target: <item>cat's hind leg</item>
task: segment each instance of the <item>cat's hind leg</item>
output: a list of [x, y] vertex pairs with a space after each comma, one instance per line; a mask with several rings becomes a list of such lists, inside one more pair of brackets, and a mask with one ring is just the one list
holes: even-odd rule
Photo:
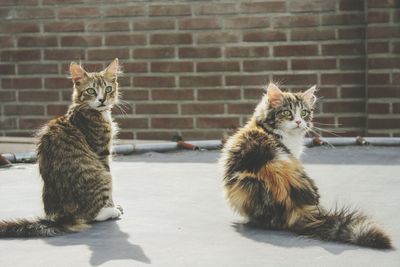
[[103, 207], [99, 212], [95, 218], [94, 221], [104, 221], [110, 219], [114, 219], [119, 218], [122, 214], [122, 210], [116, 207]]

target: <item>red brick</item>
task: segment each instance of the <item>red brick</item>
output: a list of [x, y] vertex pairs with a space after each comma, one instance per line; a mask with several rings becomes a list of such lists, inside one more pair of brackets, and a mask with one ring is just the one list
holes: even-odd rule
[[146, 12], [145, 5], [128, 5], [130, 6], [125, 5], [121, 7], [108, 7], [104, 9], [104, 15], [107, 17], [133, 17], [142, 16], [146, 14]]
[[105, 37], [105, 45], [108, 46], [125, 46], [129, 45], [130, 46], [141, 45], [145, 45], [146, 43], [146, 35], [142, 34], [130, 34], [128, 35], [110, 35]]
[[133, 85], [135, 86], [142, 87], [173, 87], [175, 86], [175, 82], [174, 77], [167, 77], [149, 76], [144, 76], [140, 77], [134, 77], [133, 81]]
[[316, 0], [312, 1], [296, 0], [292, 0], [288, 2], [288, 10], [294, 12], [302, 12], [323, 11], [330, 11], [335, 10], [336, 1], [326, 0]]
[[166, 45], [177, 44], [191, 44], [192, 42], [192, 35], [188, 33], [162, 33], [158, 34], [154, 34], [150, 36], [150, 44]]
[[220, 130], [212, 130], [209, 129], [205, 130], [200, 130], [186, 131], [182, 131], [182, 137], [186, 140], [220, 140], [223, 136], [224, 130], [218, 129]]
[[347, 11], [364, 11], [364, 0], [350, 0], [352, 1], [345, 0], [341, 0], [339, 6], [340, 10]]
[[398, 2], [397, 2], [393, 0], [368, 0], [368, 8], [372, 8], [387, 7], [396, 7], [396, 4], [398, 7]]
[[101, 46], [102, 41], [100, 36], [85, 36], [79, 35], [81, 36], [62, 36], [60, 42], [62, 47], [69, 46], [83, 47], [94, 46]]
[[123, 72], [126, 73], [142, 73], [147, 72], [147, 63], [145, 62], [130, 62], [128, 63], [124, 63], [123, 66]]
[[393, 107], [392, 110], [393, 108], [393, 113], [398, 114], [400, 114], [400, 103], [393, 103], [393, 105], [392, 103]]
[[392, 129], [400, 129], [400, 119], [396, 118], [381, 118], [377, 119], [368, 119], [368, 125], [369, 129], [385, 129], [383, 130]]
[[145, 58], [158, 58], [156, 59], [165, 58], [173, 58], [175, 55], [174, 48], [138, 48], [133, 50], [133, 57], [136, 58], [142, 59]]
[[179, 16], [190, 15], [191, 13], [191, 9], [190, 5], [181, 4], [177, 4], [173, 5], [169, 4], [167, 5], [150, 5], [149, 8], [149, 15], [152, 16]]
[[10, 105], [4, 106], [4, 114], [7, 115], [44, 115], [44, 106], [32, 105], [22, 104], [24, 105]]
[[194, 91], [191, 89], [179, 89], [175, 90], [169, 89], [154, 89], [156, 90], [152, 90], [151, 94], [152, 96], [152, 100], [193, 100], [194, 98]]
[[21, 74], [57, 74], [58, 72], [58, 66], [55, 64], [22, 64], [18, 65], [18, 73]]
[[191, 118], [178, 117], [174, 118], [168, 117], [160, 117], [156, 118], [151, 118], [151, 127], [153, 128], [166, 129], [182, 129], [193, 128], [193, 119]]
[[176, 72], [180, 73], [183, 72], [193, 72], [194, 68], [192, 62], [181, 62], [183, 61], [177, 62], [167, 62], [163, 61], [165, 62], [151, 62], [151, 72]]
[[219, 21], [215, 18], [187, 18], [179, 21], [179, 29], [186, 30], [191, 30], [210, 29], [216, 29], [221, 28]]
[[319, 25], [319, 21], [318, 16], [308, 15], [296, 15], [292, 14], [288, 16], [287, 15], [283, 16], [277, 16], [273, 18], [273, 24], [274, 28], [282, 28], [301, 27], [310, 27], [317, 26]]
[[399, 98], [400, 96], [400, 91], [398, 87], [392, 87], [385, 85], [387, 86], [369, 86], [368, 89], [368, 97], [371, 98]]
[[318, 89], [317, 96], [322, 98], [323, 99], [328, 99], [337, 98], [337, 89], [336, 87], [326, 86], [318, 86]]
[[341, 94], [341, 98], [364, 98], [366, 95], [366, 90], [364, 86], [360, 87], [361, 86], [355, 86], [357, 87], [352, 86], [354, 87], [343, 87], [342, 86], [340, 96]]
[[133, 106], [125, 102], [123, 103], [118, 104], [120, 105], [115, 105], [112, 109], [112, 113], [114, 117], [118, 116], [123, 117], [127, 116], [129, 114], [133, 114]]
[[58, 17], [61, 18], [81, 18], [96, 17], [100, 17], [101, 15], [98, 9], [99, 8], [91, 7], [80, 7], [78, 8], [75, 7], [71, 8], [60, 8], [58, 11]]
[[218, 129], [227, 128], [231, 128], [239, 126], [239, 122], [238, 118], [215, 118], [206, 117], [202, 118], [196, 118], [196, 124], [197, 128], [220, 128]]
[[40, 118], [20, 118], [19, 121], [19, 128], [22, 129], [38, 129], [45, 125], [47, 121], [47, 119]]
[[295, 29], [291, 30], [291, 40], [296, 41], [300, 41], [319, 40], [334, 40], [335, 38], [335, 30], [333, 29], [300, 29], [298, 30]]
[[198, 90], [198, 100], [217, 100], [221, 101], [230, 100], [235, 100], [240, 99], [240, 90], [236, 89], [207, 89], [203, 90]]
[[370, 58], [368, 61], [368, 68], [373, 69], [399, 69], [400, 67], [400, 58], [388, 58], [384, 57], [386, 58]]
[[16, 129], [17, 127], [16, 119], [12, 118], [1, 118], [0, 121], [0, 129], [4, 130], [7, 129]]
[[42, 19], [50, 19], [55, 17], [55, 15], [54, 10], [47, 8], [41, 8], [27, 9], [19, 8], [15, 10], [15, 19], [35, 19], [33, 20]]
[[238, 29], [257, 28], [265, 28], [269, 27], [270, 23], [268, 17], [237, 17], [229, 18], [229, 17], [224, 19], [224, 28], [229, 29]]
[[390, 109], [389, 103], [368, 103], [368, 114], [385, 114], [389, 113], [389, 107]]
[[[38, 5], [38, 0], [18, 0], [18, 4], [23, 5], [31, 6], [35, 6]], [[0, 2], [0, 6], [12, 6], [16, 5], [16, 1], [14, 0], [3, 0]]]
[[273, 75], [273, 80], [276, 81], [280, 81], [285, 85], [310, 85], [317, 84], [317, 75], [315, 74], [289, 74], [285, 75]]
[[226, 85], [263, 85], [267, 84], [268, 80], [268, 75], [229, 75], [225, 76], [226, 81]]
[[364, 101], [353, 101], [349, 102], [327, 102], [323, 103], [323, 110], [324, 112], [335, 113], [364, 113], [365, 111], [365, 105]]
[[326, 15], [322, 16], [322, 25], [355, 25], [360, 24], [358, 25], [364, 24], [364, 16], [362, 13], [358, 13], [354, 14], [355, 13], [351, 14], [344, 14]]
[[394, 26], [390, 26], [384, 25], [386, 26], [369, 26], [367, 29], [367, 37], [370, 39], [384, 39], [388, 38], [389, 39], [393, 38], [400, 37], [400, 27], [393, 25]]
[[144, 31], [155, 30], [160, 30], [173, 29], [175, 28], [175, 24], [173, 20], [169, 19], [143, 19], [145, 20], [140, 20], [134, 21], [133, 26], [133, 27], [135, 31], [139, 31], [146, 30]]
[[13, 132], [7, 131], [5, 134], [5, 136], [22, 137], [34, 137], [35, 133], [31, 131], [23, 131], [19, 130], [18, 132]]
[[389, 22], [390, 17], [390, 13], [385, 11], [369, 11], [368, 14], [368, 23], [384, 23]]
[[58, 92], [52, 91], [47, 91], [37, 90], [35, 91], [23, 91], [18, 93], [18, 100], [21, 102], [42, 102], [53, 101], [57, 101], [59, 100], [59, 96]]
[[228, 104], [228, 114], [251, 114], [253, 113], [256, 106], [256, 103], [236, 103], [234, 104]]
[[254, 99], [258, 100], [261, 99], [262, 96], [265, 91], [263, 89], [257, 88], [245, 88], [244, 93], [244, 97], [245, 99], [249, 99], [254, 100]]
[[129, 57], [129, 50], [127, 49], [94, 49], [92, 50], [88, 50], [88, 59], [91, 60], [111, 60], [115, 58], [124, 59], [130, 58]]
[[197, 72], [219, 72], [224, 71], [222, 72], [239, 71], [240, 67], [239, 62], [233, 61], [227, 61], [223, 62], [198, 62], [196, 68]]
[[322, 45], [322, 54], [325, 55], [355, 55], [364, 54], [365, 50], [365, 47], [363, 43], [359, 43], [361, 44], [330, 44]]
[[199, 15], [215, 15], [228, 14], [232, 14], [239, 13], [237, 12], [235, 3], [220, 3], [214, 2], [216, 3], [210, 4], [208, 3], [195, 6], [195, 13]]
[[233, 32], [201, 32], [197, 34], [197, 43], [201, 44], [205, 44], [224, 43], [222, 44], [231, 43], [235, 43], [239, 41], [239, 37], [237, 33]]
[[132, 90], [122, 90], [122, 96], [123, 100], [135, 100], [133, 101], [140, 100], [149, 100], [149, 91], [147, 90], [140, 90], [134, 89]]
[[242, 13], [264, 13], [279, 12], [283, 12], [286, 10], [286, 6], [284, 1], [270, 1], [266, 2], [255, 2], [241, 3], [240, 5], [240, 9]]
[[2, 22], [0, 25], [0, 33], [13, 33], [11, 34], [18, 33], [32, 33], [39, 32], [40, 30], [39, 25], [36, 23], [31, 22], [29, 23], [6, 23]]
[[54, 36], [34, 36], [30, 37], [24, 36], [23, 37], [19, 37], [17, 40], [17, 45], [20, 47], [34, 47], [53, 46], [57, 46], [57, 38]]
[[365, 69], [365, 58], [351, 58], [349, 59], [340, 59], [339, 64], [341, 70], [361, 70]]
[[84, 30], [84, 23], [82, 22], [58, 22], [52, 21], [50, 22], [44, 23], [44, 31], [47, 32], [83, 32]]
[[0, 67], [0, 74], [3, 75], [10, 75], [15, 74], [15, 64], [6, 64], [8, 65], [4, 64], [1, 64]]
[[44, 53], [44, 59], [49, 60], [55, 60], [57, 61], [62, 60], [73, 61], [73, 60], [77, 61], [85, 59], [85, 51], [82, 49], [57, 49], [52, 49], [50, 50], [45, 50]]
[[357, 127], [364, 128], [366, 123], [366, 120], [364, 116], [357, 117], [353, 117], [353, 116], [351, 117], [339, 117], [338, 120], [338, 124], [343, 128], [348, 128], [346, 127], [352, 128]]
[[173, 137], [174, 133], [170, 131], [150, 131], [140, 132], [140, 131], [136, 133], [136, 137], [137, 139], [152, 140], [166, 140], [171, 141], [172, 137]]
[[[389, 43], [387, 42], [368, 42], [367, 49], [368, 54], [389, 53]], [[400, 53], [400, 48], [399, 51]]]
[[374, 85], [377, 84], [389, 84], [390, 79], [390, 75], [386, 73], [368, 73], [368, 84]]
[[281, 46], [276, 46], [273, 48], [274, 52], [274, 56], [313, 56], [318, 54], [318, 49], [317, 45], [279, 45]]
[[30, 78], [23, 77], [19, 78], [3, 78], [2, 81], [2, 87], [6, 89], [38, 89], [42, 87], [41, 79], [39, 78]]
[[283, 60], [247, 60], [243, 61], [243, 70], [247, 72], [259, 71], [278, 70], [286, 70], [287, 68], [287, 62]]
[[52, 116], [58, 116], [62, 115], [66, 113], [68, 109], [68, 105], [48, 105], [47, 108], [47, 115]]
[[248, 32], [244, 33], [243, 37], [243, 41], [248, 42], [259, 42], [278, 41], [286, 41], [286, 33], [281, 31], [277, 31], [269, 30], [271, 31]]
[[336, 69], [336, 59], [293, 59], [291, 64], [293, 70], [311, 70], [330, 69]]
[[204, 104], [197, 104], [199, 103], [193, 104], [194, 103], [190, 104], [182, 104], [181, 107], [182, 114], [186, 115], [189, 114], [197, 115], [198, 114], [223, 114], [224, 112], [224, 104], [208, 104], [210, 103]]
[[110, 22], [91, 22], [87, 24], [87, 30], [90, 32], [108, 32], [125, 31], [129, 31], [129, 22], [127, 21], [114, 21]]
[[365, 39], [366, 32], [364, 27], [360, 27], [356, 28], [352, 28], [340, 29], [338, 31], [338, 35], [339, 39], [346, 39], [350, 40], [359, 39]]
[[0, 36], [0, 42], [1, 46], [3, 49], [7, 47], [13, 47], [14, 45], [14, 37], [12, 36]]
[[0, 57], [1, 61], [9, 61], [13, 62], [18, 61], [33, 61], [40, 60], [41, 55], [41, 51], [39, 50], [24, 50], [20, 49], [22, 50], [6, 50], [0, 51]]
[[268, 57], [269, 55], [269, 48], [265, 46], [259, 46], [253, 47], [248, 46], [244, 47], [226, 47], [225, 50], [225, 55], [227, 58], [234, 57], [232, 58], [243, 57], [247, 58], [250, 57]]
[[220, 76], [180, 76], [179, 79], [179, 83], [181, 87], [203, 87], [218, 86], [222, 85], [222, 77]]
[[177, 104], [149, 104], [145, 103], [147, 104], [136, 104], [136, 114], [177, 114], [178, 112]]
[[2, 90], [0, 94], [0, 101], [1, 103], [8, 102], [15, 102], [16, 100], [16, 92], [14, 91], [6, 91]]
[[365, 76], [364, 73], [342, 73], [336, 74], [321, 74], [321, 83], [324, 84], [336, 85], [349, 84], [363, 84], [365, 80]]
[[118, 131], [118, 133], [117, 138], [120, 139], [126, 140], [130, 140], [134, 139], [134, 135], [133, 132], [129, 131], [125, 131], [121, 130], [122, 131]]
[[119, 126], [123, 129], [144, 129], [148, 128], [148, 119], [146, 118], [116, 118], [116, 120]]
[[44, 83], [44, 87], [47, 89], [60, 89], [71, 88], [71, 95], [72, 93], [72, 80], [66, 77], [58, 78], [60, 77], [46, 77]]
[[205, 47], [199, 48], [185, 47], [183, 48], [179, 48], [179, 58], [216, 58], [221, 57], [221, 49], [217, 47]]

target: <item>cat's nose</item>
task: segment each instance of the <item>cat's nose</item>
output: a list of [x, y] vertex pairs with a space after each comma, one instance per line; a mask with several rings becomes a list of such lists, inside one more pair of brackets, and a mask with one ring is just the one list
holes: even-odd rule
[[98, 99], [98, 100], [102, 105], [105, 101], [105, 98], [101, 99]]
[[299, 125], [301, 124], [301, 121], [300, 120], [296, 120], [295, 123]]

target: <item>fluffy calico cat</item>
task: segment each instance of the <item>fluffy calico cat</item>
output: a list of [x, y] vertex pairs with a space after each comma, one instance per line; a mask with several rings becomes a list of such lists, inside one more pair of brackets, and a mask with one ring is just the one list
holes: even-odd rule
[[118, 218], [122, 213], [122, 207], [114, 205], [112, 198], [112, 179], [109, 166], [109, 158], [113, 136], [116, 132], [116, 128], [111, 118], [111, 109], [118, 101], [118, 89], [117, 76], [119, 68], [118, 59], [115, 59], [106, 69], [98, 73], [87, 73], [78, 63], [71, 62], [70, 69], [73, 85], [73, 101], [65, 115], [49, 121], [38, 134], [39, 140], [37, 148], [38, 161], [40, 173], [44, 183], [42, 196], [45, 214], [44, 218], [31, 221], [26, 219], [0, 222], [0, 237], [9, 237], [52, 236], [67, 232], [75, 232], [88, 227], [88, 223], [95, 221], [102, 221], [112, 218]]
[[246, 125], [229, 138], [224, 147], [221, 160], [224, 168], [224, 183], [227, 199], [232, 208], [254, 225], [271, 229], [282, 229], [324, 240], [344, 242], [369, 247], [385, 249], [391, 248], [391, 241], [387, 234], [365, 215], [344, 209], [329, 212], [320, 206], [318, 190], [313, 180], [308, 176], [299, 160], [303, 147], [303, 139], [308, 128], [312, 126], [313, 107], [316, 101], [315, 86], [302, 93], [293, 93], [283, 92], [275, 85], [270, 83], [266, 94], [256, 108], [252, 117]]

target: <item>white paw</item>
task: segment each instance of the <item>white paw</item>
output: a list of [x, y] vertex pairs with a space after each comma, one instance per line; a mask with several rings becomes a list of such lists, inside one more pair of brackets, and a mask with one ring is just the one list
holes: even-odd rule
[[112, 219], [119, 218], [122, 214], [121, 210], [115, 207], [105, 207], [103, 208], [102, 208], [94, 220], [97, 221], [104, 221], [108, 219]]

